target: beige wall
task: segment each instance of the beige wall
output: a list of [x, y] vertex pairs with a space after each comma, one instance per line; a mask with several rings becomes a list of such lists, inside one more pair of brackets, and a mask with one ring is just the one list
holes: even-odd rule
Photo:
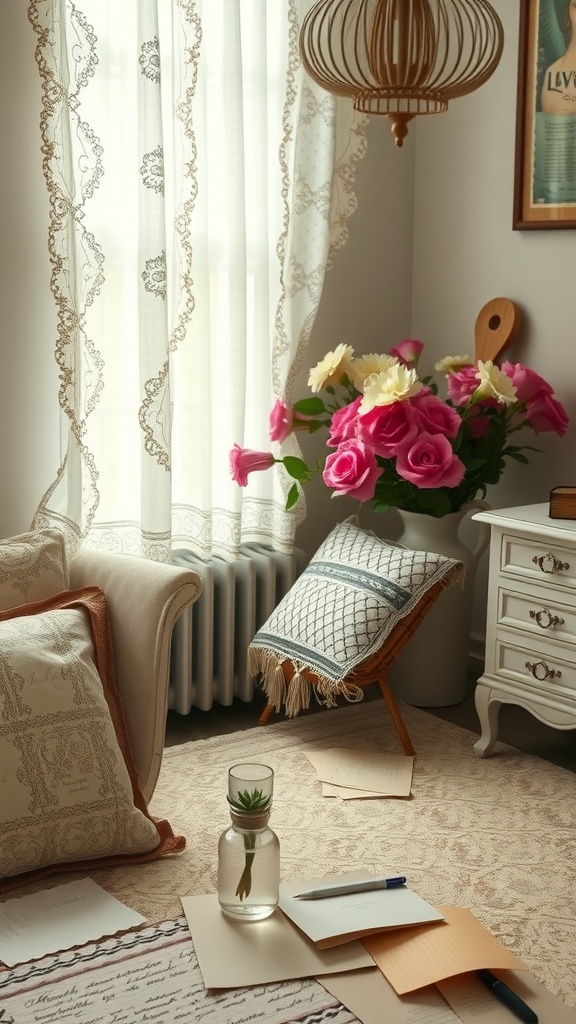
[[[427, 364], [447, 353], [472, 350], [475, 318], [487, 299], [500, 295], [512, 298], [523, 310], [523, 328], [510, 354], [549, 378], [576, 423], [576, 378], [573, 351], [575, 336], [571, 298], [574, 231], [512, 231], [512, 208], [519, 0], [492, 0], [505, 25], [505, 52], [495, 76], [478, 92], [455, 102], [447, 113], [417, 120], [402, 151], [395, 148], [386, 120], [373, 117], [368, 128], [368, 151], [357, 172], [358, 208], [350, 222], [348, 243], [335, 257], [315, 325], [309, 361], [300, 378], [304, 395], [308, 368], [339, 341], [349, 341], [358, 351], [384, 350], [410, 334], [425, 342]], [[0, 505], [0, 536], [26, 529], [31, 516], [58, 463], [57, 373], [54, 362], [55, 316], [49, 289], [50, 268], [46, 251], [47, 207], [39, 165], [38, 126], [40, 95], [34, 58], [34, 39], [23, 0], [2, 0], [0, 7], [0, 124], [4, 146], [1, 173], [2, 251], [0, 345], [0, 449], [3, 478]], [[530, 467], [510, 465], [502, 481], [488, 496], [494, 507], [546, 500], [553, 484], [573, 482], [574, 425], [563, 440], [545, 436], [537, 442], [546, 454], [533, 457]], [[298, 542], [312, 553], [335, 521], [356, 510], [353, 503], [331, 500], [322, 484], [308, 489], [308, 518], [298, 531]], [[481, 640], [485, 601], [483, 571], [479, 575], [474, 631]], [[363, 522], [384, 530], [382, 517], [363, 516]], [[390, 514], [385, 531], [394, 535], [394, 515]]]
[[0, 161], [1, 264], [0, 285], [0, 462], [2, 476], [0, 494], [0, 537], [26, 531], [39, 500], [55, 474], [58, 457], [57, 371], [53, 353], [56, 334], [56, 315], [50, 292], [50, 266], [47, 253], [48, 204], [41, 171], [38, 127], [40, 106], [40, 86], [34, 59], [35, 38], [27, 19], [27, 4], [19, 0], [2, 0], [0, 11], [0, 137], [2, 141], [2, 157]]
[[[506, 296], [522, 307], [523, 325], [508, 357], [531, 366], [551, 382], [573, 421], [564, 439], [544, 434], [533, 441], [545, 454], [534, 454], [528, 467], [510, 463], [498, 487], [491, 488], [486, 499], [495, 507], [546, 501], [553, 485], [575, 483], [576, 395], [575, 345], [576, 333], [572, 300], [575, 239], [573, 230], [512, 231], [519, 0], [492, 0], [506, 28], [503, 58], [493, 78], [477, 92], [454, 102], [446, 114], [420, 118], [410, 133], [415, 149], [394, 150], [386, 122], [373, 118], [367, 155], [358, 177], [359, 206], [350, 228], [350, 245], [340, 253], [322, 303], [322, 329], [315, 330], [315, 348], [309, 359], [312, 366], [340, 336], [341, 310], [347, 303], [357, 312], [359, 328], [347, 335], [358, 351], [370, 351], [374, 342], [385, 349], [407, 335], [426, 343], [423, 366], [431, 371], [435, 360], [453, 352], [473, 352], [475, 317], [491, 297]], [[354, 510], [353, 504], [309, 501], [309, 518], [299, 530], [299, 543], [312, 552], [329, 525]], [[348, 274], [365, 253], [369, 262], [378, 244], [383, 251], [382, 274], [359, 299], [347, 285]], [[478, 573], [474, 620], [474, 647], [480, 654], [485, 620], [486, 555]], [[413, 226], [409, 287], [389, 269], [399, 245], [399, 264], [403, 274]], [[413, 216], [405, 191], [412, 178], [412, 159], [415, 165]], [[379, 527], [393, 537], [394, 520], [391, 513]], [[472, 543], [475, 527], [472, 523], [462, 534]]]

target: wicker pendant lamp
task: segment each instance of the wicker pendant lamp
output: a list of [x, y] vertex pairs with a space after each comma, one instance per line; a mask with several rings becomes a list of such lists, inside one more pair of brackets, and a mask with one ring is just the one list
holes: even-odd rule
[[503, 48], [503, 29], [500, 19], [487, 0], [316, 0], [304, 18], [300, 34], [300, 51], [303, 64], [309, 75], [328, 92], [353, 98], [356, 110], [389, 116], [397, 147], [401, 147], [408, 130], [408, 122], [416, 115], [446, 111], [450, 100], [473, 91], [487, 81], [497, 67]]

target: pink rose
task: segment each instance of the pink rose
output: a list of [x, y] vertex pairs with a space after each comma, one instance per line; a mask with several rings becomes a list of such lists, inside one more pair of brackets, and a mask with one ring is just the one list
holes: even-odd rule
[[269, 415], [269, 435], [272, 442], [283, 442], [289, 435], [292, 431], [292, 411], [281, 399], [277, 399]]
[[418, 362], [421, 353], [424, 347], [423, 343], [414, 339], [405, 339], [396, 346], [390, 349], [390, 355], [394, 356], [407, 366], [416, 366]]
[[387, 458], [395, 456], [399, 445], [413, 440], [418, 432], [418, 426], [409, 400], [393, 402], [389, 405], [377, 406], [364, 415], [359, 417], [357, 431], [358, 438], [371, 448], [375, 454]]
[[454, 453], [448, 439], [440, 434], [421, 433], [413, 444], [405, 446], [397, 453], [396, 470], [405, 479], [422, 489], [428, 489], [442, 487], [456, 487], [463, 479], [466, 467]]
[[332, 417], [330, 429], [330, 435], [326, 444], [331, 447], [337, 447], [343, 442], [356, 436], [356, 431], [358, 416], [358, 409], [363, 397], [359, 396], [355, 401], [337, 410]]
[[422, 429], [429, 433], [439, 433], [450, 438], [456, 438], [462, 421], [460, 415], [450, 406], [446, 404], [443, 400], [426, 389], [411, 399], [411, 404]]
[[370, 500], [374, 495], [376, 481], [383, 471], [377, 464], [374, 454], [367, 446], [357, 439], [351, 439], [346, 441], [334, 452], [327, 457], [322, 476], [325, 484], [339, 494], [347, 494], [361, 501]]
[[567, 413], [561, 403], [550, 394], [541, 394], [527, 402], [526, 416], [535, 433], [554, 431], [561, 437], [565, 434], [569, 421]]
[[264, 470], [271, 468], [274, 464], [276, 460], [272, 453], [258, 451], [242, 448], [235, 444], [229, 455], [231, 475], [234, 481], [241, 486], [246, 486], [248, 482], [248, 476], [249, 472]]

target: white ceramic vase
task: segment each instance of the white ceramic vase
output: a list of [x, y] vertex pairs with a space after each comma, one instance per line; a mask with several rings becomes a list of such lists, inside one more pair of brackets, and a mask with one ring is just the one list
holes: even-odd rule
[[458, 704], [466, 698], [469, 663], [470, 641], [475, 575], [479, 558], [488, 545], [490, 529], [486, 524], [475, 524], [478, 534], [475, 546], [471, 548], [464, 543], [459, 534], [461, 523], [472, 511], [490, 508], [484, 501], [474, 500], [458, 511], [439, 518], [423, 514], [397, 510], [403, 522], [403, 531], [397, 542], [412, 549], [437, 552], [460, 560], [466, 564], [466, 575], [463, 587], [457, 585], [444, 589], [391, 669], [390, 678], [396, 696], [410, 705], [425, 707], [440, 707]]

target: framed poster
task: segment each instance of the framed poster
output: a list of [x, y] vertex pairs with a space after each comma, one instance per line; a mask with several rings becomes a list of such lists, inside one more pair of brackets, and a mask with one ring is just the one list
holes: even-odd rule
[[576, 228], [576, 0], [520, 0], [520, 23], [513, 223], [514, 229], [551, 228]]

